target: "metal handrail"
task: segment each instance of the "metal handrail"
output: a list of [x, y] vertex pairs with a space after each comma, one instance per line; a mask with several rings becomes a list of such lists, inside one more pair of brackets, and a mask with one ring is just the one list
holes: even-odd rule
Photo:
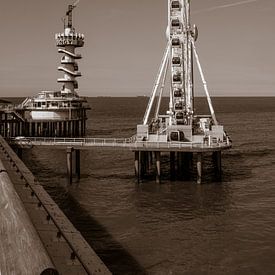
[[179, 149], [183, 148], [196, 149], [211, 149], [225, 147], [230, 146], [228, 139], [226, 141], [217, 143], [209, 142], [202, 144], [203, 143], [185, 142], [163, 142], [137, 141], [135, 136], [128, 138], [93, 138], [89, 137], [85, 138], [76, 138], [44, 137], [28, 137], [16, 140], [14, 138], [13, 142], [24, 145], [51, 145], [76, 146], [87, 147], [91, 146], [96, 147], [115, 147], [119, 148], [140, 149], [151, 149], [155, 148], [160, 149]]

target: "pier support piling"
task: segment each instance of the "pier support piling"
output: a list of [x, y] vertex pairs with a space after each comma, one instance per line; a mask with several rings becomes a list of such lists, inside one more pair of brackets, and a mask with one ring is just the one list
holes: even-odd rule
[[135, 151], [135, 174], [137, 178], [138, 184], [140, 181], [140, 153], [139, 151]]
[[183, 176], [185, 180], [190, 180], [191, 176], [192, 164], [192, 153], [186, 152], [184, 152], [182, 158], [182, 162]]
[[222, 177], [222, 168], [221, 155], [221, 151], [216, 151], [218, 152], [213, 152], [212, 156], [213, 160], [214, 167], [215, 171], [215, 174], [216, 180], [220, 181]]
[[75, 171], [77, 178], [78, 182], [80, 179], [80, 166], [81, 168], [80, 163], [80, 151], [81, 150], [77, 149], [75, 151]]
[[142, 152], [144, 151], [140, 152], [140, 177], [143, 178], [144, 178], [144, 177], [146, 173], [146, 152]]
[[176, 160], [175, 152], [170, 152], [170, 173], [171, 181], [173, 181], [176, 179], [176, 175], [175, 162], [176, 164], [175, 160]]
[[67, 169], [68, 183], [71, 184], [72, 184], [72, 154], [74, 149], [72, 147], [68, 147], [67, 150]]
[[200, 184], [202, 183], [202, 172], [203, 158], [203, 154], [201, 153], [197, 153], [197, 183]]
[[161, 152], [157, 151], [156, 153], [155, 151], [156, 165], [156, 182], [160, 184], [161, 182]]

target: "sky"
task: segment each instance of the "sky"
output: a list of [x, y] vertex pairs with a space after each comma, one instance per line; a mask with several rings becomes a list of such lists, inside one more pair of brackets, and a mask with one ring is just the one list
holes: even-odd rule
[[[78, 79], [79, 85], [79, 94], [85, 96], [131, 96], [150, 95], [166, 43], [165, 33], [167, 24], [167, 0], [81, 0], [74, 11], [73, 18], [76, 30], [85, 34], [85, 46], [76, 50], [84, 57], [78, 63], [83, 76]], [[275, 22], [275, 0], [191, 0], [191, 17], [192, 23], [198, 25], [199, 35], [196, 44], [211, 96], [275, 96], [275, 34], [274, 30]], [[1, 5], [0, 16], [0, 33], [1, 39], [0, 62], [0, 97], [15, 96], [31, 96], [42, 90], [59, 90], [61, 85], [55, 80], [63, 74], [57, 71], [61, 56], [57, 51], [53, 34], [64, 31], [61, 19], [65, 14], [68, 4], [72, 4], [74, 0], [0, 0]], [[197, 96], [202, 96], [204, 91], [197, 76], [194, 90]]]

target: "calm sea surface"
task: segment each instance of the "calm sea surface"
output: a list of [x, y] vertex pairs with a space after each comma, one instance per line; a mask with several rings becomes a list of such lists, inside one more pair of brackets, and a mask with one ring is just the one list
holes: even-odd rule
[[[146, 180], [137, 186], [134, 174], [133, 153], [126, 151], [99, 149], [88, 150], [81, 153], [81, 181], [69, 187], [66, 182], [66, 150], [52, 150], [37, 148], [24, 152], [24, 160], [47, 190], [108, 266], [116, 274], [275, 274], [275, 98], [213, 98], [218, 120], [223, 124], [233, 140], [233, 149], [223, 153], [223, 183], [211, 182], [200, 186], [192, 182], [171, 182], [167, 179], [160, 186], [153, 180]], [[129, 137], [135, 133], [136, 125], [141, 122], [148, 98], [89, 98], [92, 109], [89, 113], [88, 128], [88, 135], [96, 137]], [[198, 99], [195, 107], [203, 113], [207, 112], [206, 99]]]

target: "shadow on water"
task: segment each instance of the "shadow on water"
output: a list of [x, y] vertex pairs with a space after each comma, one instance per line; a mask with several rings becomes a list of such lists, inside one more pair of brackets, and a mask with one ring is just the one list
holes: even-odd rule
[[[79, 230], [90, 246], [91, 246], [113, 274], [147, 274], [145, 270], [121, 244], [117, 242], [104, 226], [103, 226], [86, 211], [72, 196], [61, 187], [51, 187], [43, 186], [51, 196], [77, 229]], [[63, 194], [61, 199], [59, 194], [62, 192]], [[65, 195], [67, 199], [63, 199]]]
[[[67, 186], [66, 180], [66, 174], [59, 170], [53, 169], [53, 166], [46, 167], [45, 166], [43, 161], [36, 157], [33, 151], [27, 151], [23, 153], [23, 158], [26, 165], [30, 167], [32, 172], [39, 180], [45, 189], [76, 228], [82, 234], [85, 239], [113, 274], [147, 274], [145, 270], [127, 250], [109, 233], [107, 229], [94, 218], [90, 214], [70, 193], [70, 189], [75, 187], [73, 186]], [[83, 174], [81, 179], [89, 177], [87, 175]], [[43, 173], [41, 173], [41, 167], [43, 167]], [[56, 161], [60, 162], [57, 157]], [[49, 177], [45, 176], [47, 175], [52, 175]], [[59, 167], [56, 164], [54, 167]], [[72, 184], [77, 185], [77, 182]]]

